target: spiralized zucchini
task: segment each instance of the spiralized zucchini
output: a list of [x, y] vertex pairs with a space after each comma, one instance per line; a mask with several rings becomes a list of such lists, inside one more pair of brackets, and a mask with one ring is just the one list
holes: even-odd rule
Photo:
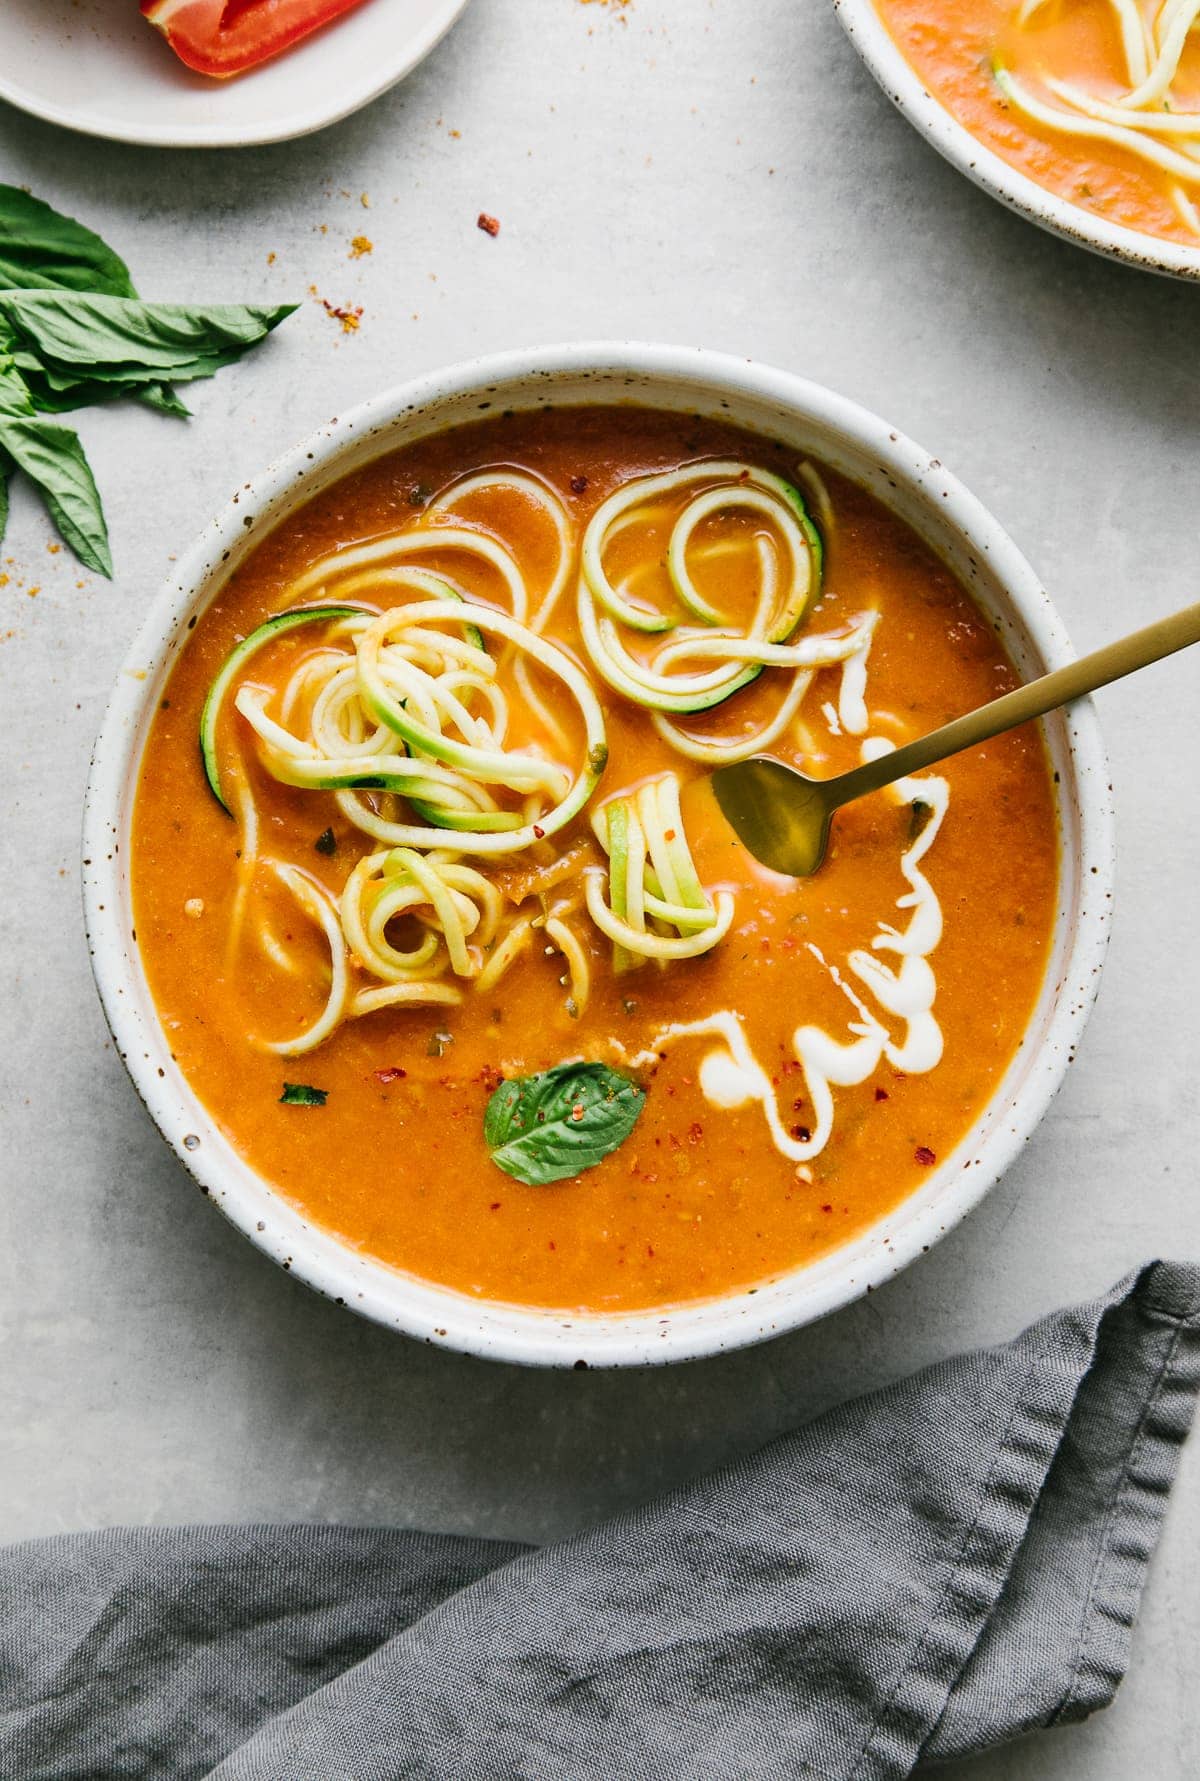
[[[264, 1047], [283, 1056], [299, 1056], [315, 1049], [326, 1040], [344, 1019], [357, 1017], [385, 1006], [429, 1004], [452, 1005], [462, 1001], [461, 991], [438, 980], [438, 969], [444, 969], [444, 961], [437, 961], [438, 941], [436, 934], [430, 933], [429, 969], [394, 978], [381, 987], [353, 991], [350, 978], [347, 939], [344, 923], [345, 895], [340, 910], [326, 888], [288, 862], [267, 861], [270, 869], [291, 893], [300, 909], [322, 929], [329, 947], [330, 980], [326, 1003], [317, 1018], [297, 1035], [282, 1041], [260, 1040]], [[278, 961], [285, 969], [290, 966], [286, 956]]]
[[[629, 481], [598, 507], [583, 536], [578, 608], [581, 631], [593, 664], [609, 685], [643, 708], [672, 713], [697, 712], [719, 704], [759, 675], [766, 666], [793, 668], [809, 665], [788, 643], [820, 589], [821, 543], [797, 489], [771, 473], [738, 461], [715, 461]], [[727, 621], [697, 587], [689, 561], [689, 545], [701, 521], [717, 512], [753, 513], [770, 527], [770, 541], [757, 539], [761, 586], [749, 622], [741, 628]], [[605, 563], [606, 547], [646, 509], [695, 488], [671, 526], [665, 559], [677, 601], [700, 623], [690, 625], [638, 600], [611, 581]], [[668, 638], [645, 662], [632, 653], [622, 638], [622, 629], [645, 635], [669, 633]]]
[[764, 752], [793, 727], [815, 674], [822, 668], [841, 666], [842, 686], [839, 702], [841, 727], [850, 733], [859, 734], [866, 728], [866, 713], [861, 693], [866, 677], [866, 665], [879, 613], [872, 611], [859, 617], [843, 636], [813, 635], [796, 648], [805, 658], [808, 665], [794, 669], [788, 690], [773, 715], [762, 725], [731, 737], [701, 736], [664, 714], [653, 710], [649, 715], [654, 729], [681, 755], [711, 767], [727, 764]]
[[[388, 983], [415, 983], [449, 970], [459, 977], [477, 976], [482, 967], [483, 951], [494, 938], [502, 910], [500, 893], [486, 876], [447, 850], [422, 854], [406, 847], [368, 854], [358, 862], [349, 875], [340, 902], [341, 928], [358, 965]], [[407, 916], [418, 936], [406, 946], [388, 935], [389, 925]]]
[[[587, 807], [607, 763], [607, 733], [595, 677], [543, 634], [575, 573], [591, 666], [634, 701], [676, 754], [708, 765], [757, 751], [802, 722], [800, 706], [818, 668], [842, 666], [841, 726], [862, 728], [866, 663], [877, 614], [866, 613], [836, 635], [791, 639], [819, 588], [822, 545], [795, 488], [758, 467], [724, 460], [629, 482], [600, 506], [578, 551], [574, 524], [556, 492], [531, 473], [503, 467], [463, 478], [436, 494], [404, 529], [326, 554], [290, 585], [293, 602], [237, 644], [211, 686], [200, 725], [204, 767], [213, 794], [240, 826], [239, 868], [228, 937], [231, 969], [245, 935], [281, 973], [303, 982], [311, 972], [312, 939], [300, 946], [279, 913], [280, 887], [329, 949], [322, 1008], [297, 1034], [260, 1043], [286, 1057], [316, 1049], [342, 1022], [386, 1008], [456, 1006], [468, 995], [489, 995], [519, 960], [546, 959], [573, 1017], [588, 1007], [597, 956], [610, 941], [615, 970], [698, 957], [720, 944], [734, 920], [733, 894], [701, 885], [682, 822], [679, 775], [666, 772], [606, 802], [591, 818], [605, 864], [587, 834], [562, 835]], [[283, 785], [331, 797], [345, 825], [365, 838], [332, 889], [329, 871], [270, 857], [270, 827], [254, 795], [261, 771]], [[605, 553], [622, 531], [650, 515], [668, 516], [667, 566], [677, 607], [658, 613], [609, 579]], [[734, 736], [696, 735], [680, 721], [716, 704], [771, 666], [783, 670], [774, 714]], [[538, 510], [533, 577], [504, 538], [471, 520], [481, 498], [500, 490]], [[750, 620], [741, 627], [726, 619], [696, 578], [704, 560], [747, 559], [758, 577]], [[828, 530], [833, 518], [828, 491], [811, 465], [799, 471]], [[732, 538], [706, 536], [706, 520], [731, 512], [751, 521]], [[250, 756], [229, 754], [229, 705], [253, 745]], [[622, 641], [629, 629], [657, 639], [648, 662], [639, 662]], [[485, 581], [508, 610], [481, 603], [472, 583]], [[475, 560], [469, 582], [448, 571], [456, 557]], [[330, 827], [328, 855], [345, 843]]]
[[594, 868], [587, 873], [586, 900], [591, 920], [614, 942], [613, 967], [620, 974], [651, 958], [664, 962], [696, 957], [714, 948], [729, 930], [734, 912], [734, 896], [722, 889], [712, 898], [699, 882], [683, 825], [677, 776], [669, 773], [603, 805], [593, 816], [593, 830], [608, 856], [606, 901], [603, 874]]
[[[513, 854], [559, 831], [582, 809], [605, 767], [607, 743], [602, 709], [586, 677], [563, 652], [505, 614], [473, 604], [465, 617], [463, 602], [454, 597], [419, 600], [368, 619], [342, 620], [354, 643], [354, 657], [329, 652], [299, 665], [311, 703], [306, 736], [270, 716], [271, 692], [244, 683], [235, 694], [234, 705], [260, 739], [262, 764], [280, 782], [308, 789], [355, 792], [365, 789], [403, 794], [426, 821], [412, 824], [378, 813], [356, 797], [339, 800], [344, 814], [362, 830], [397, 847], [440, 847], [453, 830], [460, 851], [477, 855]], [[583, 720], [582, 758], [572, 769], [532, 752], [515, 752], [507, 746], [508, 702], [498, 682], [497, 662], [473, 635], [496, 634], [561, 683]], [[295, 710], [301, 702], [288, 685], [281, 706]], [[497, 792], [521, 795], [522, 808], [498, 801]]]
[[[1134, 0], [1107, 0], [1124, 54], [1128, 90], [1111, 99], [1047, 73], [1039, 78], [1054, 102], [1048, 102], [1001, 63], [994, 63], [994, 75], [1001, 92], [1014, 107], [1035, 122], [1070, 136], [1107, 142], [1170, 176], [1170, 194], [1181, 219], [1200, 234], [1200, 217], [1183, 187], [1200, 184], [1200, 112], [1185, 110], [1174, 101], [1172, 90], [1188, 40], [1200, 20], [1200, 0], [1166, 0], [1148, 17]], [[1048, 0], [1025, 0], [1017, 15], [1018, 26], [1028, 25], [1046, 5]]]

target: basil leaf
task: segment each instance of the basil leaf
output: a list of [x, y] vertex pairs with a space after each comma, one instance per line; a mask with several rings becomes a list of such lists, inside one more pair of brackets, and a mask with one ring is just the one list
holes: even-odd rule
[[644, 1106], [645, 1092], [635, 1081], [598, 1063], [575, 1063], [559, 1065], [543, 1073], [502, 1082], [489, 1099], [484, 1118], [484, 1137], [494, 1163], [507, 1174], [528, 1185], [542, 1185], [579, 1174], [616, 1150], [632, 1131]]
[[29, 391], [11, 356], [0, 346], [0, 419], [30, 417], [34, 411]]
[[304, 1106], [324, 1106], [328, 1097], [328, 1091], [303, 1084], [285, 1083], [280, 1098], [280, 1104]]
[[9, 508], [9, 477], [11, 469], [11, 460], [7, 460], [4, 454], [0, 451], [0, 543], [2, 543], [6, 532]]
[[155, 410], [182, 419], [190, 418], [191, 412], [178, 396], [170, 384], [160, 382], [148, 385], [132, 394], [134, 399]]
[[20, 349], [13, 357], [35, 409], [40, 412], [60, 413], [115, 400], [129, 399], [180, 418], [188, 418], [191, 412], [180, 400], [170, 384], [160, 381], [154, 374], [142, 373], [128, 379], [90, 379], [71, 374], [65, 376], [51, 368], [43, 368], [32, 354]]
[[161, 304], [111, 296], [45, 291], [0, 290], [0, 316], [24, 347], [34, 352], [51, 381], [75, 374], [88, 380], [186, 380], [209, 376], [259, 342], [297, 306], [274, 306]]
[[[69, 398], [82, 389], [89, 391], [91, 400], [103, 401], [130, 396], [138, 398], [144, 389], [156, 385], [162, 378], [162, 370], [152, 365], [98, 363], [86, 371], [79, 365], [59, 365], [49, 358], [40, 359], [34, 351], [19, 345], [13, 356], [18, 369], [31, 387], [50, 392], [53, 399]], [[171, 375], [188, 381], [211, 376], [240, 357], [241, 351], [231, 351], [192, 359], [173, 369]]]
[[118, 297], [132, 297], [136, 295], [126, 264], [96, 233], [18, 188], [0, 184], [0, 286], [26, 289], [37, 288], [106, 293]]
[[102, 505], [81, 443], [75, 432], [37, 418], [0, 419], [0, 445], [39, 488], [58, 531], [84, 566], [111, 579], [112, 563]]

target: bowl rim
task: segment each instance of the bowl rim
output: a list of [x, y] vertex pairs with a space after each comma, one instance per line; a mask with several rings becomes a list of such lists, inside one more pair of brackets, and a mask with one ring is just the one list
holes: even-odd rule
[[1200, 281], [1200, 246], [1167, 241], [1145, 232], [1106, 222], [1044, 188], [974, 136], [929, 90], [891, 36], [871, 0], [832, 0], [834, 11], [861, 60], [892, 103], [946, 160], [986, 193], [1050, 233], [1097, 254], [1137, 268], [1180, 279]]
[[[437, 1286], [370, 1258], [308, 1220], [239, 1158], [177, 1069], [138, 964], [123, 880], [124, 819], [140, 762], [147, 706], [193, 612], [207, 604], [230, 556], [242, 555], [297, 504], [298, 484], [313, 477], [309, 498], [359, 462], [390, 449], [386, 435], [414, 417], [511, 386], [548, 401], [555, 387], [582, 378], [613, 384], [612, 400], [654, 400], [654, 386], [685, 388], [710, 401], [766, 404], [839, 437], [971, 550], [980, 554], [1047, 668], [1074, 659], [1064, 628], [1033, 570], [995, 519], [930, 455], [862, 406], [798, 375], [705, 349], [629, 342], [587, 342], [510, 351], [423, 374], [346, 411], [243, 484], [176, 563], [147, 611], [113, 688], [93, 754], [84, 802], [82, 880], [85, 926], [97, 989], [118, 1054], [155, 1126], [200, 1188], [260, 1250], [325, 1297], [420, 1340], [479, 1356], [530, 1365], [608, 1367], [677, 1363], [752, 1344], [817, 1320], [882, 1284], [935, 1244], [985, 1196], [1029, 1139], [1065, 1077], [1097, 992], [1111, 918], [1114, 844], [1111, 786], [1096, 714], [1090, 699], [1071, 706], [1064, 756], [1079, 834], [1078, 899], [1065, 923], [1065, 942], [1045, 1029], [1000, 1120], [981, 1134], [965, 1164], [959, 1156], [965, 1137], [924, 1186], [845, 1245], [762, 1286], [683, 1305], [607, 1314], [516, 1306]], [[1007, 1075], [987, 1109], [1000, 1105]]]
[[45, 97], [0, 70], [0, 98], [30, 116], [88, 137], [140, 146], [179, 149], [231, 149], [266, 146], [298, 139], [339, 123], [377, 100], [411, 73], [432, 52], [465, 10], [470, 0], [429, 0], [431, 15], [420, 27], [401, 39], [397, 58], [375, 58], [364, 64], [363, 77], [338, 91], [331, 89], [327, 100], [301, 109], [280, 112], [257, 125], [178, 121], [168, 124], [140, 123], [113, 112], [87, 111]]

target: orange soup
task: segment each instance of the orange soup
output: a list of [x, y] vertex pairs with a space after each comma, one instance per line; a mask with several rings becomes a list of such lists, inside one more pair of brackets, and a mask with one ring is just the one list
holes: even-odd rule
[[877, 10], [893, 38], [931, 93], [981, 142], [1047, 190], [1110, 223], [1200, 247], [1200, 0], [966, 0], [875, 0]]
[[1015, 684], [995, 634], [950, 573], [902, 523], [858, 488], [772, 442], [690, 417], [617, 406], [493, 418], [382, 457], [316, 497], [263, 540], [196, 624], [172, 672], [145, 746], [131, 839], [136, 934], [152, 992], [178, 1066], [239, 1152], [283, 1195], [348, 1243], [409, 1272], [487, 1299], [577, 1309], [645, 1309], [751, 1288], [842, 1244], [928, 1180], [984, 1107], [1021, 1042], [1042, 982], [1056, 909], [1058, 843], [1052, 779], [1038, 730], [1018, 731], [846, 809], [819, 874], [795, 881], [758, 866], [724, 826], [707, 780], [714, 765], [765, 752], [828, 776], [978, 705]]

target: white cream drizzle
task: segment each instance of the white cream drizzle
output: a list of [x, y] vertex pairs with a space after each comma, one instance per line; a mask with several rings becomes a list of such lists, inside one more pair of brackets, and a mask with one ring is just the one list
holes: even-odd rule
[[837, 712], [841, 727], [849, 735], [863, 735], [868, 728], [869, 718], [865, 697], [866, 693], [868, 661], [876, 627], [879, 621], [878, 610], [865, 615], [860, 622], [865, 634], [861, 645], [842, 665]]
[[[798, 1165], [797, 1174], [807, 1177], [804, 1165], [826, 1148], [836, 1117], [834, 1088], [855, 1086], [867, 1080], [885, 1059], [903, 1074], [925, 1074], [936, 1067], [943, 1053], [943, 1037], [933, 1012], [938, 983], [928, 959], [941, 940], [943, 921], [939, 898], [920, 867], [941, 828], [950, 801], [947, 780], [930, 775], [904, 778], [886, 791], [895, 803], [918, 803], [930, 812], [919, 834], [901, 857], [900, 867], [909, 888], [897, 901], [896, 909], [912, 911], [905, 929], [881, 920], [869, 948], [851, 951], [845, 965], [886, 1016], [901, 1024], [896, 1034], [812, 943], [808, 949], [850, 1001], [857, 1018], [848, 1022], [849, 1040], [841, 1040], [816, 1025], [802, 1025], [793, 1032], [793, 1050], [802, 1070], [811, 1109], [804, 1138], [795, 1137], [781, 1118], [776, 1088], [751, 1049], [739, 1014], [724, 1009], [695, 1022], [671, 1024], [657, 1034], [652, 1048], [626, 1061], [636, 1068], [654, 1062], [664, 1044], [706, 1036], [721, 1041], [700, 1061], [699, 1084], [708, 1103], [725, 1112], [759, 1102], [776, 1150]], [[843, 665], [839, 718], [845, 729], [856, 734], [866, 727], [865, 685], [870, 636], [859, 657]], [[865, 762], [892, 752], [894, 743], [874, 735], [863, 740], [859, 754]], [[880, 955], [893, 954], [894, 966]]]

